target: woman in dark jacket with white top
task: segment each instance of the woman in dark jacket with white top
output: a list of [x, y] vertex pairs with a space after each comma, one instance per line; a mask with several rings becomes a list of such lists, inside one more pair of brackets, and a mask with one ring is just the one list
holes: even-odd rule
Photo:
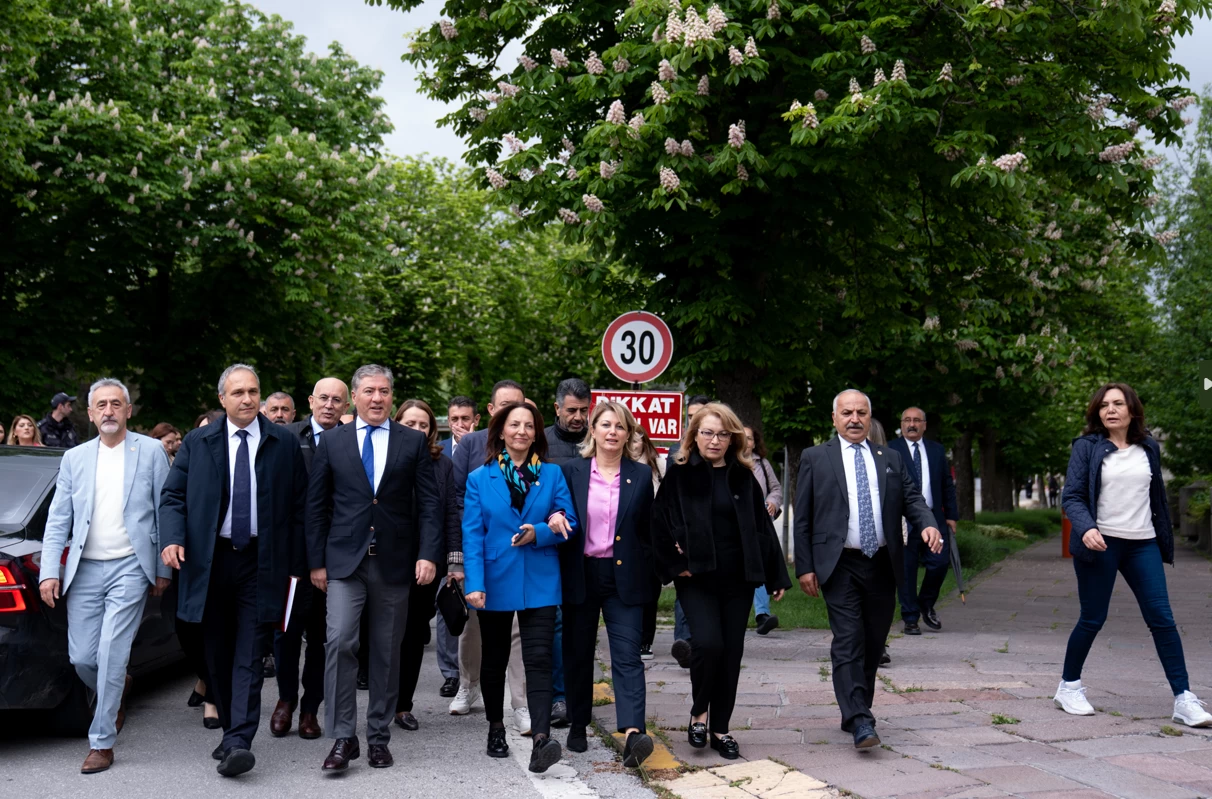
[[1094, 640], [1106, 620], [1117, 573], [1122, 573], [1136, 597], [1175, 698], [1172, 720], [1193, 727], [1212, 727], [1212, 715], [1204, 711], [1204, 704], [1190, 690], [1182, 645], [1168, 599], [1163, 563], [1174, 563], [1174, 541], [1161, 471], [1159, 446], [1146, 430], [1142, 403], [1130, 385], [1110, 382], [1099, 389], [1088, 404], [1084, 434], [1074, 442], [1061, 504], [1073, 525], [1070, 543], [1078, 585], [1080, 618], [1069, 639], [1060, 685], [1054, 699], [1057, 706], [1073, 715], [1094, 715], [1080, 680], [1082, 668]]

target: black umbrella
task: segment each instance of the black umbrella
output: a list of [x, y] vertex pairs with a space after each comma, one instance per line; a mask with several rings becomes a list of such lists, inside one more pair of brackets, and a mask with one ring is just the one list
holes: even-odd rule
[[965, 590], [962, 572], [962, 567], [956, 534], [953, 532], [949, 539], [949, 558], [956, 580], [957, 588], [962, 603], [966, 605]]

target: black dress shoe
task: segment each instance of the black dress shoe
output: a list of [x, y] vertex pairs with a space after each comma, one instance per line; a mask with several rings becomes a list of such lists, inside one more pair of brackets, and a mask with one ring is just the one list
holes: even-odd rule
[[204, 728], [212, 730], [221, 728], [221, 721], [217, 718], [206, 717], [204, 716], [202, 721]]
[[627, 736], [623, 752], [623, 766], [630, 768], [636, 768], [650, 756], [654, 749], [654, 744], [650, 736], [643, 732], [633, 732]]
[[885, 651], [880, 657], [879, 666], [887, 666], [892, 664], [892, 660], [889, 654]]
[[394, 762], [393, 758], [386, 744], [370, 744], [368, 747], [368, 765], [373, 768], [384, 768], [391, 767]]
[[212, 758], [217, 761], [222, 761], [226, 753], [226, 749], [221, 742], [212, 752]]
[[506, 732], [503, 726], [499, 728], [490, 728], [487, 741], [487, 756], [497, 758], [504, 758], [508, 756], [509, 752], [509, 748], [506, 740]]
[[264, 679], [272, 679], [276, 677], [276, 667], [273, 655], [267, 655], [263, 658], [262, 669], [262, 675]]
[[583, 753], [587, 751], [588, 745], [586, 728], [573, 726], [570, 730], [566, 740], [566, 745], [569, 750], [574, 752]]
[[415, 731], [419, 729], [419, 723], [412, 713], [407, 711], [395, 714], [395, 723], [406, 731]]
[[218, 774], [227, 777], [233, 777], [250, 771], [255, 765], [255, 756], [248, 749], [233, 747], [227, 751], [217, 767]]
[[529, 771], [536, 773], [543, 773], [558, 762], [563, 754], [559, 743], [546, 736], [536, 734], [529, 766]]
[[357, 736], [348, 738], [340, 738], [336, 740], [329, 754], [323, 763], [322, 770], [327, 771], [343, 771], [347, 769], [350, 761], [358, 759], [360, 755], [359, 742]]
[[942, 626], [941, 622], [934, 608], [931, 608], [922, 612], [922, 620], [927, 626], [933, 630], [941, 630]]
[[922, 634], [919, 625], [915, 622], [905, 622], [903, 631], [905, 635], [918, 636]]
[[671, 654], [677, 662], [680, 667], [685, 669], [690, 667], [691, 652], [692, 652], [690, 643], [680, 639], [675, 641], [671, 648]]
[[721, 757], [731, 760], [739, 758], [739, 746], [735, 740], [731, 735], [725, 734], [718, 736], [712, 734], [710, 740], [711, 748], [717, 751]]
[[761, 616], [755, 618], [756, 624], [756, 631], [758, 635], [764, 636], [779, 626], [779, 619], [777, 615], [762, 614]]
[[855, 727], [853, 734], [855, 749], [869, 749], [877, 746], [881, 743], [873, 725], [868, 723], [861, 723]]
[[190, 707], [198, 707], [202, 705], [204, 701], [204, 696], [195, 690], [192, 692], [186, 704]]
[[368, 676], [367, 672], [360, 669], [357, 674], [357, 690], [368, 690], [369, 686]]
[[446, 698], [453, 698], [457, 694], [459, 686], [459, 680], [458, 676], [453, 678], [446, 678], [442, 686], [439, 691], [439, 696]]
[[570, 722], [567, 704], [564, 700], [554, 701], [551, 708], [550, 726], [554, 728], [563, 728], [569, 726]]
[[695, 748], [706, 748], [708, 735], [707, 725], [703, 722], [697, 722], [691, 721], [688, 727], [688, 741], [691, 746]]

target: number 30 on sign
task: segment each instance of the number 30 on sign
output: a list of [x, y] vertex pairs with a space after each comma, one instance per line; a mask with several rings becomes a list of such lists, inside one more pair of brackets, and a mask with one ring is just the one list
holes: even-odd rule
[[611, 373], [620, 380], [633, 383], [640, 383], [654, 380], [666, 370], [672, 360], [673, 346], [671, 331], [663, 320], [651, 313], [639, 311], [622, 314], [609, 325], [603, 338], [602, 351], [605, 364]]

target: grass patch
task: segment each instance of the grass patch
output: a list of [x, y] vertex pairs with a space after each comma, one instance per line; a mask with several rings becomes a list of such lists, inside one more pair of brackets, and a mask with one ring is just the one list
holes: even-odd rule
[[1113, 711], [1110, 711], [1109, 715], [1116, 717], [1122, 717], [1122, 713], [1116, 710], [1111, 710]]
[[1004, 654], [1009, 652], [1009, 644], [1008, 639], [1001, 648], [995, 650], [995, 652]]
[[1183, 736], [1183, 732], [1172, 726], [1168, 725], [1163, 725], [1160, 729], [1161, 733], [1168, 736], [1179, 737]]
[[992, 715], [992, 723], [995, 725], [1011, 725], [1020, 723], [1020, 720], [1011, 716], [996, 713]]

